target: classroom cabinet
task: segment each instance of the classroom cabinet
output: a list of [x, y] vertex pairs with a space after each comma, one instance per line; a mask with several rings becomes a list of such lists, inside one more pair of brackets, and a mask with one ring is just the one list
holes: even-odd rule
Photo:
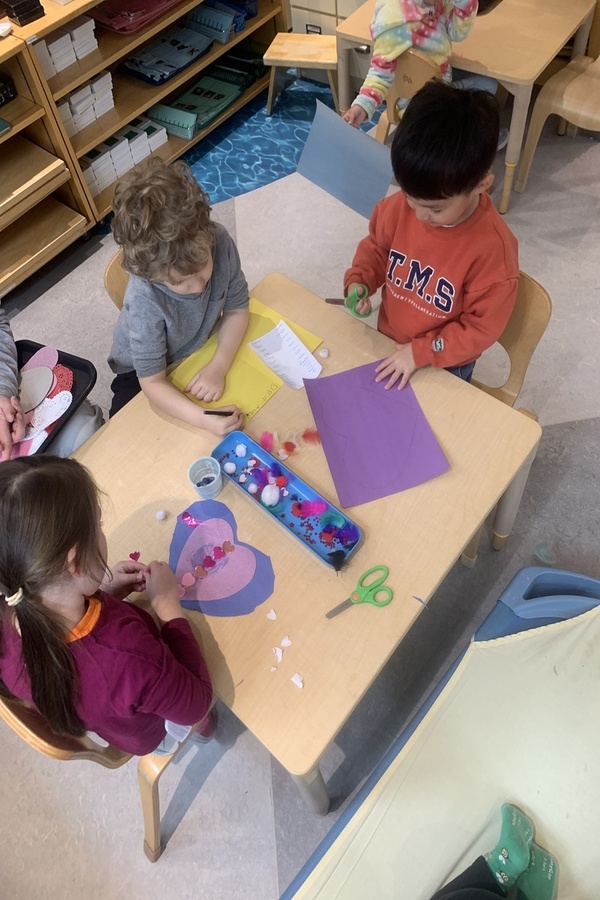
[[[198, 0], [183, 0], [134, 34], [118, 34], [95, 24], [97, 48], [56, 74], [45, 74], [35, 45], [42, 40], [51, 42], [58, 29], [91, 10], [97, 3], [92, 0], [71, 0], [69, 4], [45, 3], [45, 16], [22, 27], [14, 26], [10, 40], [24, 68], [28, 70], [39, 89], [40, 97], [27, 96], [33, 117], [47, 119], [61, 152], [38, 140], [37, 145], [63, 161], [62, 171], [40, 154], [32, 154], [31, 165], [41, 168], [29, 198], [41, 191], [47, 196], [62, 177], [65, 183], [45, 202], [44, 211], [52, 221], [56, 220], [56, 228], [74, 229], [80, 234], [111, 211], [115, 183], [110, 183], [93, 195], [84, 176], [86, 155], [148, 111], [154, 104], [167, 102], [199, 78], [203, 70], [248, 37], [268, 46], [277, 32], [287, 28], [284, 0], [258, 0], [258, 15], [247, 20], [243, 31], [236, 32], [226, 44], [214, 42], [207, 54], [161, 85], [149, 84], [125, 72], [121, 63], [135, 51], [149, 44], [199, 4]], [[60, 110], [64, 100], [103, 72], [111, 72], [114, 107], [75, 133], [69, 132]], [[190, 139], [169, 135], [168, 140], [152, 153], [168, 161], [178, 158], [239, 109], [268, 87], [268, 74], [256, 81], [219, 115]], [[24, 209], [15, 202], [5, 214], [2, 208], [3, 191], [0, 186], [0, 226], [12, 216], [15, 239], [21, 248], [27, 247], [30, 230], [38, 220], [36, 216], [25, 221]], [[38, 263], [24, 268], [26, 277], [53, 254], [49, 251]], [[60, 191], [64, 194], [70, 183], [73, 196], [72, 202], [65, 204]], [[18, 131], [14, 126], [0, 141], [11, 139]], [[5, 292], [22, 280], [6, 281]], [[56, 253], [66, 245], [64, 241], [56, 246]], [[0, 117], [8, 118], [1, 111], [9, 107], [0, 107]], [[73, 214], [76, 209], [79, 218], [76, 222]], [[11, 157], [19, 155], [17, 147]]]
[[93, 223], [92, 210], [83, 191], [68, 149], [63, 140], [52, 110], [47, 102], [44, 88], [31, 61], [26, 44], [12, 35], [0, 41], [0, 74], [10, 78], [15, 87], [16, 97], [0, 107], [0, 116], [9, 126], [0, 135], [0, 299], [84, 233]]

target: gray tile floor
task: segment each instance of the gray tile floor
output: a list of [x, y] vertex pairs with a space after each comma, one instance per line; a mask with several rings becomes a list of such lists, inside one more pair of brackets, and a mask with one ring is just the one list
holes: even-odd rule
[[[519, 404], [536, 411], [545, 431], [513, 534], [504, 552], [495, 553], [484, 543], [476, 569], [454, 568], [323, 759], [323, 772], [334, 800], [329, 816], [320, 819], [307, 812], [285, 772], [229, 712], [222, 708], [217, 738], [211, 745], [194, 745], [165, 775], [162, 783], [163, 831], [169, 843], [158, 864], [150, 865], [142, 853], [142, 826], [133, 764], [113, 772], [88, 763], [58, 763], [34, 753], [4, 726], [0, 728], [2, 896], [23, 900], [39, 894], [48, 900], [184, 898], [274, 900], [294, 876], [443, 671], [488, 612], [500, 592], [519, 568], [549, 557], [557, 565], [600, 577], [596, 535], [600, 492], [598, 478], [600, 437], [598, 248], [600, 244], [600, 144], [588, 135], [560, 139], [547, 127], [536, 155], [526, 194], [514, 195], [506, 219], [520, 240], [522, 268], [543, 283], [554, 300], [554, 317], [531, 365]], [[324, 297], [338, 290], [356, 243], [366, 230], [366, 221], [296, 175], [215, 207], [215, 215], [235, 236], [250, 285], [272, 271], [280, 271]], [[105, 363], [116, 312], [103, 290], [102, 273], [115, 248], [111, 237], [107, 235], [76, 244], [39, 275], [4, 299], [16, 336], [49, 343], [94, 360], [100, 374], [92, 399], [108, 408], [110, 374]], [[478, 376], [496, 376], [504, 361], [492, 352], [478, 366]], [[495, 167], [502, 174], [503, 158], [500, 153]]]

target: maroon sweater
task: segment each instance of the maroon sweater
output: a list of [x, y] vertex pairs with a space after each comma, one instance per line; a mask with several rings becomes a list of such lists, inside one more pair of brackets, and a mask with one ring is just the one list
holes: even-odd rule
[[[164, 624], [160, 630], [148, 612], [99, 591], [99, 597], [90, 598], [88, 608], [83, 618], [66, 638], [74, 656], [80, 687], [76, 709], [87, 730], [92, 731], [121, 750], [140, 756], [153, 751], [165, 736], [164, 720], [168, 719], [180, 725], [191, 725], [200, 721], [209, 711], [212, 701], [212, 687], [208, 670], [188, 621], [183, 617]], [[5, 619], [0, 650], [0, 678], [15, 696], [33, 704], [29, 679], [21, 658], [21, 639]]]

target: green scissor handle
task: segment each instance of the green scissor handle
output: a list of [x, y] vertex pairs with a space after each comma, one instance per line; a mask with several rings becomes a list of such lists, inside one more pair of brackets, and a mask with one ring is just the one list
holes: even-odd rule
[[366, 285], [361, 284], [356, 286], [353, 290], [344, 300], [344, 306], [349, 309], [354, 316], [358, 318], [365, 318], [371, 316], [372, 310], [366, 313], [356, 313], [356, 305], [363, 299], [368, 298], [368, 289]]
[[[393, 591], [384, 583], [389, 573], [389, 569], [383, 565], [379, 565], [371, 568], [364, 572], [359, 579], [357, 586], [350, 596], [352, 603], [362, 603], [366, 602], [379, 607], [385, 606], [389, 604], [393, 597]], [[371, 576], [375, 575], [379, 576], [372, 580]]]

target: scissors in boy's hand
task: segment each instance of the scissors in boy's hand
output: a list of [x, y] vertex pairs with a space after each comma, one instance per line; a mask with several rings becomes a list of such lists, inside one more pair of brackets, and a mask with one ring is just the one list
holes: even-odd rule
[[[348, 598], [326, 614], [326, 618], [332, 618], [355, 604], [368, 603], [378, 607], [386, 606], [391, 602], [393, 595], [391, 588], [384, 583], [390, 571], [386, 566], [380, 565], [369, 569], [362, 574], [355, 589]], [[368, 580], [376, 573], [377, 577], [373, 580]]]
[[352, 314], [358, 318], [365, 318], [371, 315], [372, 310], [370, 307], [367, 313], [360, 313], [355, 310], [360, 301], [368, 299], [368, 287], [362, 284], [355, 286], [353, 290], [345, 298], [326, 298], [325, 302], [329, 304], [338, 305], [342, 305], [349, 309]]

